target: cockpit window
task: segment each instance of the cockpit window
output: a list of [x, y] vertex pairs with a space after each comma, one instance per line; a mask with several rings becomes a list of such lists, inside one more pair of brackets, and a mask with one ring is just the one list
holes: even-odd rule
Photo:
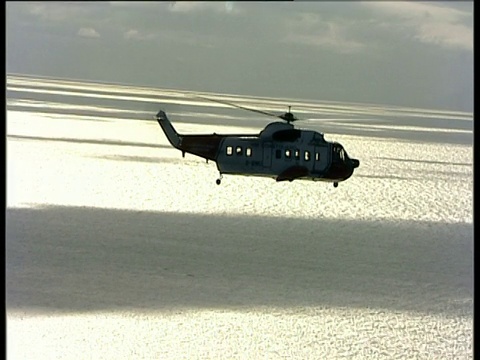
[[343, 161], [345, 160], [345, 152], [343, 148], [343, 147], [338, 144], [336, 144], [333, 149], [333, 151], [338, 157], [339, 158]]

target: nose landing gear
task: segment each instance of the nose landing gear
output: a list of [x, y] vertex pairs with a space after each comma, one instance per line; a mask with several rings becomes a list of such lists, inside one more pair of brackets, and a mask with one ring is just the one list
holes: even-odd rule
[[338, 187], [338, 182], [334, 182], [333, 185], [335, 188]]
[[221, 179], [222, 181], [223, 176], [221, 173], [220, 176], [216, 181], [216, 184], [219, 185], [221, 184]]

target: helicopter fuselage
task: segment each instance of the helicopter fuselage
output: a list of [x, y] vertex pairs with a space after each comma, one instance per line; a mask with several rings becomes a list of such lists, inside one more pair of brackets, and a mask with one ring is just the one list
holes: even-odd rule
[[277, 181], [292, 181], [298, 179], [303, 179], [334, 182], [334, 185], [349, 178], [353, 173], [354, 169], [359, 166], [359, 161], [355, 159], [350, 159], [340, 143], [325, 141], [323, 134], [315, 131], [295, 129], [291, 123], [274, 122], [269, 124], [257, 135], [239, 134], [221, 135], [217, 134], [201, 135], [186, 135], [178, 134], [163, 111], [159, 111], [156, 118], [166, 135], [169, 142], [183, 153], [190, 153], [209, 160], [215, 161], [220, 174], [269, 177], [273, 178]]

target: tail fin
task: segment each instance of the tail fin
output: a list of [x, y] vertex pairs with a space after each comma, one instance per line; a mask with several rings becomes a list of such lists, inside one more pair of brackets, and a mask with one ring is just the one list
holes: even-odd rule
[[181, 134], [180, 136], [173, 127], [171, 123], [163, 110], [161, 110], [157, 113], [156, 118], [158, 122], [162, 128], [167, 138], [172, 145], [176, 148], [180, 149], [180, 148], [182, 140]]

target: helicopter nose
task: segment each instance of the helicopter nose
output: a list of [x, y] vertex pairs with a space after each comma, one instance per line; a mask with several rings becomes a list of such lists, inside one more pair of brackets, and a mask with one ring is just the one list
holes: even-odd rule
[[359, 160], [355, 159], [352, 159], [352, 164], [354, 169], [355, 168], [359, 167]]

